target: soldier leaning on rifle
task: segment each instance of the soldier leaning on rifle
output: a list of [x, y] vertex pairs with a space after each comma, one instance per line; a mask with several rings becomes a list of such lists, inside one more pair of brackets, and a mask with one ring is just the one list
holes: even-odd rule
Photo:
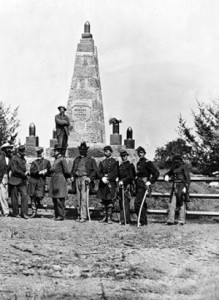
[[111, 146], [105, 146], [103, 150], [104, 150], [105, 160], [101, 161], [98, 167], [97, 174], [100, 181], [99, 180], [98, 196], [101, 200], [103, 208], [103, 219], [99, 222], [107, 222], [108, 224], [112, 224], [113, 202], [116, 196], [116, 179], [118, 178], [119, 168], [119, 163], [113, 157], [112, 159], [112, 154], [113, 150], [112, 150]]
[[21, 195], [21, 217], [25, 219], [28, 219], [28, 205], [29, 197], [27, 191], [27, 176], [29, 172], [27, 171], [26, 167], [25, 150], [26, 152], [25, 146], [21, 145], [18, 148], [18, 153], [13, 156], [11, 160], [10, 165], [11, 177], [9, 178], [9, 182], [11, 191], [11, 195], [12, 209], [13, 216], [19, 218], [20, 216], [19, 214], [18, 197], [19, 192]]
[[0, 207], [2, 211], [4, 217], [8, 217], [9, 213], [8, 199], [9, 195], [8, 194], [8, 186], [9, 166], [11, 157], [11, 153], [13, 146], [7, 142], [1, 146], [0, 159]]
[[177, 206], [179, 209], [179, 217], [178, 222], [181, 226], [185, 224], [186, 210], [186, 204], [189, 200], [190, 175], [189, 172], [188, 167], [183, 163], [181, 155], [178, 154], [174, 156], [173, 160], [173, 164], [171, 168], [164, 176], [164, 180], [167, 181], [171, 178], [173, 181], [170, 198], [169, 208], [168, 212], [167, 225], [173, 225], [175, 221], [175, 213]]
[[32, 162], [30, 168], [30, 176], [28, 184], [28, 193], [31, 199], [32, 213], [31, 217], [33, 218], [36, 217], [37, 213], [37, 207], [40, 207], [41, 203], [39, 202], [44, 198], [45, 194], [46, 180], [46, 176], [48, 176], [51, 166], [49, 160], [43, 158], [43, 148], [37, 146], [36, 151], [37, 155], [37, 159]]
[[[151, 184], [152, 184], [157, 180], [159, 176], [159, 172], [152, 162], [148, 160], [145, 158], [146, 152], [144, 148], [140, 146], [136, 149], [136, 150], [139, 157], [139, 161], [137, 163], [137, 167], [136, 188], [136, 192], [135, 207], [135, 211], [138, 217], [138, 215], [142, 200], [146, 191], [146, 189], [150, 189]], [[140, 218], [140, 225], [147, 225], [147, 204], [145, 200], [144, 206], [143, 206]]]
[[68, 168], [66, 160], [62, 155], [63, 151], [63, 149], [61, 145], [56, 144], [54, 147], [54, 154], [55, 160], [51, 168], [50, 173], [51, 177], [49, 189], [49, 197], [51, 197], [53, 201], [54, 205], [55, 221], [63, 221], [65, 217], [65, 199], [68, 195], [67, 188], [67, 184], [66, 179], [71, 177], [69, 176], [71, 176], [69, 171]]
[[89, 207], [87, 207], [88, 200], [87, 198], [89, 194], [89, 184], [94, 181], [96, 177], [97, 167], [95, 159], [87, 156], [87, 152], [89, 148], [84, 141], [83, 141], [79, 147], [80, 156], [76, 157], [76, 159], [74, 160], [71, 172], [71, 180], [72, 180], [76, 187], [77, 201], [77, 205], [78, 217], [76, 221], [83, 222], [87, 221], [86, 220], [88, 215], [88, 211]]
[[[130, 187], [135, 179], [135, 174], [136, 174], [134, 165], [128, 160], [128, 152], [125, 150], [121, 150], [120, 154], [122, 161], [122, 162], [119, 166], [119, 195], [120, 215], [120, 224], [122, 225], [131, 223], [130, 222], [130, 202], [131, 196], [130, 191]], [[124, 206], [123, 208], [123, 204], [124, 202]]]

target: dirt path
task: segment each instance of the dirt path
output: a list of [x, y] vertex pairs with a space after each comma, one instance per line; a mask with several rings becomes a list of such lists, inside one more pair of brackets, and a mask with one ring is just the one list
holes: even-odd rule
[[117, 223], [103, 225], [94, 220], [91, 224], [87, 223], [80, 224], [71, 219], [63, 222], [54, 222], [51, 218], [31, 219], [27, 220], [11, 218], [0, 218], [1, 257], [0, 262], [0, 299], [105, 299], [180, 299], [210, 299], [214, 300], [219, 299], [219, 265], [218, 261], [219, 255], [218, 243], [219, 244], [218, 224], [196, 224], [191, 222], [183, 227], [175, 226], [166, 226], [162, 223], [157, 223], [151, 219], [148, 227], [121, 226]]

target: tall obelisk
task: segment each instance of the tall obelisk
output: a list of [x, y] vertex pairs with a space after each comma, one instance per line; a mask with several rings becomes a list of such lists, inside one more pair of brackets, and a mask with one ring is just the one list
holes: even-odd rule
[[81, 141], [84, 141], [91, 145], [105, 144], [105, 130], [103, 106], [98, 61], [97, 50], [91, 33], [90, 32], [90, 23], [87, 21], [84, 25], [84, 32], [80, 41], [77, 47], [73, 76], [67, 106], [67, 114], [70, 120], [70, 133], [68, 141], [68, 147], [75, 147], [79, 145]]

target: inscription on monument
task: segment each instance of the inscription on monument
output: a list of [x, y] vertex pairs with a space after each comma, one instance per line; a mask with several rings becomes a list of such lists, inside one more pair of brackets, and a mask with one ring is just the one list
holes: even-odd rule
[[75, 121], [80, 120], [84, 120], [88, 121], [90, 118], [90, 108], [88, 106], [76, 105], [74, 107], [73, 105], [72, 116], [72, 117]]

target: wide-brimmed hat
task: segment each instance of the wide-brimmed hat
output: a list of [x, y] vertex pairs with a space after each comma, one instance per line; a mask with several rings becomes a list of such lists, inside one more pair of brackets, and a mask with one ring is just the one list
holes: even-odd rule
[[1, 149], [8, 148], [13, 148], [13, 144], [12, 146], [11, 144], [7, 142], [1, 146]]
[[18, 152], [25, 152], [26, 149], [24, 145], [19, 145], [18, 150]]
[[78, 149], [81, 150], [88, 150], [89, 148], [90, 147], [86, 145], [86, 142], [81, 142], [80, 146], [78, 146]]
[[41, 147], [36, 147], [35, 149], [37, 153], [41, 153], [45, 150]]
[[61, 151], [63, 149], [61, 145], [59, 144], [55, 144], [54, 148], [53, 149], [54, 151], [57, 150]]
[[136, 152], [140, 153], [138, 152], [144, 152], [146, 155], [146, 153], [145, 149], [141, 146], [139, 146], [136, 150]]
[[63, 105], [59, 105], [61, 106], [58, 106], [59, 111], [61, 109], [59, 108], [64, 108], [65, 112], [67, 110], [65, 106]]
[[120, 153], [121, 158], [122, 157], [130, 155], [129, 154], [126, 150], [121, 150]]
[[102, 149], [105, 151], [109, 150], [112, 154], [113, 150], [112, 147], [109, 145], [106, 146]]

